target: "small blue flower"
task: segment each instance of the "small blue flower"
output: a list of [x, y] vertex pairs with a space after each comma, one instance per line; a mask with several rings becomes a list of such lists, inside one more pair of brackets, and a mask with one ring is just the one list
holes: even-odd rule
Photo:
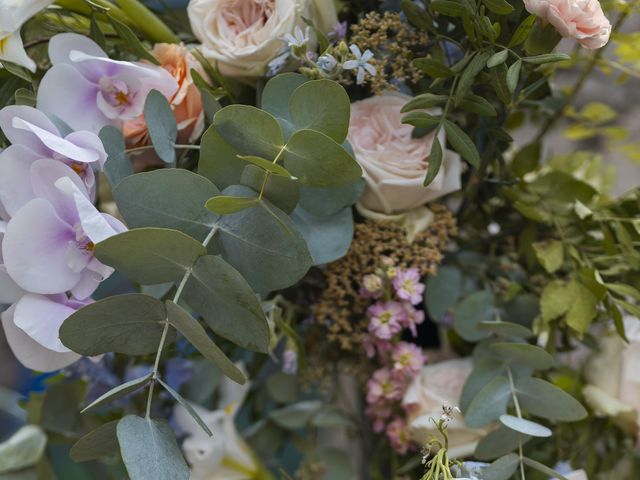
[[367, 62], [372, 59], [374, 55], [368, 48], [364, 53], [361, 52], [357, 45], [353, 44], [349, 47], [356, 60], [350, 60], [344, 63], [343, 68], [346, 70], [352, 70], [357, 69], [357, 84], [360, 85], [364, 82], [365, 77], [365, 73], [369, 73], [372, 76], [376, 76], [376, 68]]
[[336, 67], [338, 62], [331, 54], [326, 54], [319, 57], [317, 61], [317, 64], [320, 69], [328, 73], [333, 72]]
[[284, 36], [283, 40], [287, 42], [287, 46], [290, 48], [301, 48], [307, 45], [309, 41], [310, 37], [310, 27], [306, 27], [304, 33], [299, 26], [296, 26], [294, 30], [293, 35], [289, 33]]

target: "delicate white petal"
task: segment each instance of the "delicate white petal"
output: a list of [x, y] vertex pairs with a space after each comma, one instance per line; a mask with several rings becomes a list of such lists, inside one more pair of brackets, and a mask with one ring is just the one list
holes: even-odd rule
[[54, 351], [62, 353], [67, 353], [71, 351], [63, 345], [59, 338], [59, 330], [63, 322], [77, 310], [46, 296], [34, 294], [25, 294], [18, 302], [15, 306], [14, 319], [14, 324], [42, 346]]
[[0, 0], [0, 31], [10, 32], [19, 30], [22, 25], [33, 16], [48, 6], [52, 4], [54, 0]]
[[82, 180], [70, 167], [63, 163], [54, 160], [44, 159], [33, 163], [30, 171], [31, 183], [33, 188], [34, 194], [38, 197], [46, 199], [53, 207], [59, 217], [69, 225], [74, 226], [78, 223], [79, 219], [78, 212], [72, 197], [65, 192], [59, 190], [55, 185], [58, 180], [62, 178], [67, 178], [71, 180], [78, 189], [88, 196], [89, 194]]
[[78, 162], [89, 163], [98, 161], [100, 157], [96, 151], [92, 150], [84, 149], [75, 145], [71, 142], [47, 131], [20, 118], [17, 117], [13, 119], [12, 124], [14, 128], [31, 131], [44, 145], [53, 151], [67, 158]]
[[350, 60], [343, 63], [343, 69], [347, 70], [351, 70], [357, 68], [358, 68], [359, 64], [357, 60]]
[[67, 177], [63, 177], [55, 182], [56, 188], [73, 198], [79, 217], [82, 229], [91, 241], [96, 244], [118, 233], [90, 201], [85, 192], [78, 188], [77, 184]]
[[362, 55], [361, 51], [357, 45], [353, 44], [349, 46], [349, 48], [353, 55], [359, 60]]
[[6, 267], [2, 264], [0, 267], [0, 304], [12, 304], [19, 300], [22, 295], [26, 292], [18, 286], [9, 275], [6, 270]]
[[103, 126], [108, 125], [116, 126], [119, 124], [107, 118], [97, 107], [96, 103], [99, 90], [98, 85], [90, 82], [79, 72], [71, 66], [64, 64], [60, 64], [49, 69], [43, 78], [38, 90], [37, 103], [38, 109], [54, 114], [75, 130], [83, 130], [98, 133]]
[[55, 135], [59, 135], [58, 129], [44, 113], [32, 107], [12, 105], [5, 107], [0, 110], [0, 127], [10, 142], [14, 145], [21, 145], [33, 151], [38, 154], [43, 158], [51, 156], [51, 150], [39, 141], [31, 131], [15, 128], [13, 124], [15, 119], [18, 118], [30, 123]]
[[24, 48], [19, 32], [17, 32], [9, 36], [0, 40], [0, 61], [4, 60], [24, 67], [33, 72], [35, 72], [37, 68], [35, 63], [27, 54]]
[[42, 346], [30, 337], [22, 330], [14, 324], [14, 318], [15, 306], [14, 306], [2, 313], [1, 317], [3, 327], [7, 341], [12, 351], [18, 360], [26, 367], [37, 371], [46, 372], [55, 371], [65, 367], [77, 361], [80, 357], [78, 354], [72, 352], [66, 353], [61, 353], [50, 350]]
[[65, 257], [68, 244], [75, 241], [75, 235], [71, 227], [59, 218], [51, 204], [43, 199], [36, 198], [20, 209], [8, 224], [2, 246], [4, 260], [7, 271], [17, 284], [26, 290], [34, 293], [49, 294], [63, 293], [74, 287], [80, 279], [80, 275], [68, 268]]
[[0, 153], [0, 199], [8, 215], [13, 215], [23, 206], [35, 197], [31, 183], [30, 170], [32, 165], [39, 157], [37, 154], [21, 145], [13, 145]]

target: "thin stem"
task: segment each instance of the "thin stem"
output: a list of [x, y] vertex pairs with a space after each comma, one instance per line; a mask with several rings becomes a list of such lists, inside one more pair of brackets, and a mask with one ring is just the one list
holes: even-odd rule
[[[165, 345], [170, 325], [168, 317], [164, 321], [164, 326], [163, 330], [157, 351], [154, 363], [147, 401], [146, 411], [145, 415], [147, 419], [150, 418], [152, 400], [156, 381], [158, 377], [161, 356]], [[177, 304], [181, 297], [185, 287], [192, 273], [192, 269], [190, 266], [186, 271], [176, 290], [172, 301]], [[212, 228], [202, 244], [206, 248], [218, 230], [217, 225]]]
[[136, 147], [124, 150], [126, 151], [124, 152], [128, 154], [131, 153], [135, 153], [143, 151], [146, 151], [154, 148], [153, 145], [146, 145], [144, 146]]
[[506, 368], [509, 381], [511, 391], [514, 404], [518, 418], [522, 419], [522, 415], [520, 406], [516, 392], [515, 386], [510, 366]]
[[173, 147], [177, 149], [190, 150], [199, 150], [201, 149], [200, 145], [196, 145], [178, 144], [173, 144]]
[[[594, 68], [600, 63], [602, 57], [609, 44], [607, 44], [595, 52], [575, 84], [573, 88], [559, 109], [548, 119], [534, 139], [533, 143], [538, 143], [563, 115], [566, 108], [571, 104], [583, 87]], [[640, 0], [637, 0], [629, 5], [627, 9], [619, 16], [611, 31], [611, 36], [614, 36], [616, 32], [620, 29], [633, 11]]]

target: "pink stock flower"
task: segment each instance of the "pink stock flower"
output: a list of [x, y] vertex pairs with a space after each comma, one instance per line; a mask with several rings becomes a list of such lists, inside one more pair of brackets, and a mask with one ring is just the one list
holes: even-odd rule
[[404, 378], [412, 377], [420, 371], [426, 360], [421, 348], [414, 344], [406, 342], [400, 342], [395, 347], [392, 353], [391, 358], [393, 362], [393, 366], [394, 372], [401, 373]]
[[409, 268], [411, 269], [403, 270], [399, 269], [392, 282], [397, 294], [398, 298], [409, 302], [414, 305], [419, 304], [422, 300], [422, 295], [425, 289], [425, 285], [420, 282], [421, 276], [417, 268]]
[[416, 309], [411, 305], [405, 302], [404, 307], [405, 313], [404, 320], [402, 326], [409, 329], [414, 337], [418, 336], [417, 335], [417, 325], [424, 323], [425, 315], [424, 311]]
[[390, 404], [387, 402], [380, 402], [368, 406], [365, 413], [370, 417], [373, 421], [372, 427], [374, 432], [379, 433], [383, 432], [387, 425], [388, 420], [392, 414], [392, 410]]
[[405, 419], [398, 417], [389, 423], [386, 430], [386, 434], [391, 443], [392, 446], [397, 453], [404, 456], [408, 451], [412, 444], [409, 434], [409, 429]]
[[403, 393], [402, 387], [394, 377], [389, 369], [383, 368], [374, 372], [373, 376], [367, 381], [367, 402], [370, 404], [374, 404], [391, 400], [397, 400], [401, 398]]
[[362, 345], [368, 358], [372, 358], [376, 356], [376, 354], [382, 359], [386, 358], [393, 348], [393, 344], [388, 340], [384, 340], [379, 338], [372, 334], [364, 334]]
[[369, 331], [379, 338], [389, 340], [397, 333], [401, 331], [403, 321], [405, 321], [406, 313], [401, 303], [390, 301], [388, 302], [379, 302], [369, 307], [367, 313], [370, 319], [369, 327]]

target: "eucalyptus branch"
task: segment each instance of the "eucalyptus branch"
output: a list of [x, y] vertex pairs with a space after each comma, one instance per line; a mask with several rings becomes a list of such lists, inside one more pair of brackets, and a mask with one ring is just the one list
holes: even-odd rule
[[[512, 373], [510, 365], [506, 367], [506, 368], [513, 401], [517, 416], [519, 419], [523, 419], [521, 409], [516, 391]], [[520, 437], [519, 438], [518, 443], [520, 472], [522, 480], [525, 480], [524, 463], [524, 457], [523, 452], [522, 441]]]
[[[155, 359], [150, 383], [145, 414], [146, 418], [150, 418], [152, 400], [154, 391], [155, 384], [159, 374], [160, 359], [165, 345], [170, 325], [168, 317], [165, 317], [164, 326]], [[178, 304], [187, 283], [192, 273], [192, 267], [189, 267], [186, 271], [177, 288], [173, 298], [173, 303]], [[219, 227], [217, 225], [212, 228], [202, 244], [206, 248], [217, 232]]]

